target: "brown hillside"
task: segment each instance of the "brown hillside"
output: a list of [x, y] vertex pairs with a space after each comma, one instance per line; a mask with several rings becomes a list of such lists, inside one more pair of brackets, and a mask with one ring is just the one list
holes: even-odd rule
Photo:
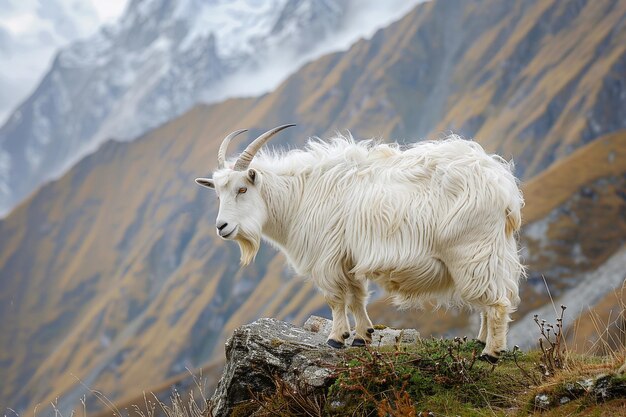
[[526, 202], [523, 214], [525, 225], [521, 236], [529, 271], [528, 284], [525, 288], [526, 301], [521, 311], [526, 312], [547, 302], [548, 296], [545, 288], [544, 277], [555, 298], [565, 290], [577, 286], [576, 277], [586, 271], [595, 270], [626, 243], [626, 131], [622, 130], [597, 140], [557, 163], [540, 175], [534, 178], [523, 186]]
[[[213, 169], [219, 140], [227, 132], [247, 126], [253, 134], [289, 121], [299, 125], [276, 140], [275, 145], [300, 144], [310, 135], [327, 135], [336, 129], [350, 129], [356, 137], [417, 138], [453, 127], [469, 136], [475, 135], [489, 148], [515, 158], [523, 176], [537, 174], [551, 162], [603, 134], [623, 127], [625, 29], [619, 23], [626, 13], [626, 1], [522, 1], [470, 0], [462, 2], [437, 0], [421, 5], [400, 21], [345, 52], [329, 55], [303, 67], [272, 93], [253, 99], [239, 99], [197, 108], [131, 143], [109, 142], [58, 180], [45, 185], [0, 223], [0, 313], [3, 319], [0, 328], [0, 405], [28, 413], [40, 402], [39, 414], [48, 412], [47, 404], [59, 395], [59, 407], [67, 416], [85, 392], [75, 377], [115, 400], [135, 395], [169, 378], [222, 356], [223, 341], [235, 326], [265, 315], [299, 322], [324, 306], [311, 284], [291, 277], [276, 252], [264, 245], [254, 265], [240, 270], [238, 248], [214, 238], [215, 198], [195, 185], [192, 179]], [[567, 271], [571, 246], [561, 244], [564, 239], [581, 238], [575, 222], [556, 213], [557, 224], [549, 217], [547, 251], [540, 239], [528, 245], [532, 267], [549, 274], [563, 262]], [[620, 205], [586, 204], [579, 218], [589, 236], [613, 235]], [[623, 180], [605, 186], [601, 177], [591, 185], [598, 201], [618, 195]], [[595, 262], [607, 256], [614, 244], [598, 245], [590, 241], [580, 250]], [[464, 315], [453, 325], [430, 326], [439, 333], [466, 324]], [[564, 201], [572, 207], [582, 200], [574, 194]], [[97, 410], [100, 406], [89, 396], [89, 410]], [[586, 223], [600, 213], [603, 221]], [[575, 268], [593, 267], [594, 263], [583, 263]], [[417, 325], [430, 319], [424, 314]]]
[[575, 152], [567, 158], [557, 162], [541, 173], [524, 184], [523, 189], [526, 202], [523, 213], [524, 222], [528, 224], [547, 216], [551, 210], [565, 202], [570, 196], [580, 190], [583, 185], [588, 184], [605, 177], [618, 177], [626, 172], [626, 131], [623, 130], [598, 139], [587, 146]]

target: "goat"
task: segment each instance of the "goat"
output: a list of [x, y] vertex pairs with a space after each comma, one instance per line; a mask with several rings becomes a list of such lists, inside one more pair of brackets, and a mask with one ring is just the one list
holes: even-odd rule
[[524, 272], [519, 260], [515, 233], [520, 229], [523, 199], [509, 163], [499, 156], [487, 154], [479, 144], [453, 135], [444, 140], [419, 142], [403, 148], [396, 144], [379, 144], [372, 141], [355, 142], [351, 137], [339, 136], [329, 141], [310, 139], [305, 150], [256, 153], [275, 134], [291, 125], [284, 125], [266, 132], [253, 141], [233, 163], [226, 165], [225, 156], [229, 141], [246, 130], [234, 131], [223, 140], [218, 153], [218, 169], [211, 178], [196, 178], [197, 183], [215, 190], [220, 201], [216, 223], [217, 233], [222, 239], [235, 240], [240, 245], [242, 266], [248, 264], [255, 258], [262, 237], [284, 253], [293, 269], [300, 275], [310, 275], [323, 294], [332, 312], [333, 326], [327, 342], [333, 348], [342, 348], [350, 334], [347, 308], [356, 320], [353, 346], [363, 346], [371, 341], [374, 328], [366, 310], [368, 280], [374, 281], [392, 295], [395, 303], [401, 307], [418, 306], [433, 299], [439, 304], [471, 306], [480, 311], [481, 323], [477, 340], [483, 344], [482, 359], [495, 364], [506, 347], [506, 335], [511, 314], [519, 305], [518, 282]]

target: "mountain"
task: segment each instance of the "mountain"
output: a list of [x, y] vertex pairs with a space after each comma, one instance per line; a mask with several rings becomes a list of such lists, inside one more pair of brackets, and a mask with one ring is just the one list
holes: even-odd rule
[[4, 123], [10, 112], [30, 93], [42, 76], [49, 65], [55, 51], [75, 40], [93, 34], [103, 21], [111, 17], [119, 7], [108, 2], [107, 13], [97, 9], [91, 1], [61, 0], [41, 2], [34, 0], [3, 0], [0, 4], [2, 11], [0, 15], [0, 84], [0, 124]]
[[[280, 255], [264, 244], [254, 264], [240, 270], [238, 248], [218, 240], [213, 227], [216, 211], [215, 196], [193, 184], [193, 178], [213, 170], [221, 138], [230, 131], [248, 127], [252, 136], [284, 122], [299, 123], [272, 142], [274, 146], [299, 146], [311, 135], [327, 136], [348, 127], [357, 138], [379, 137], [404, 141], [437, 136], [450, 127], [477, 138], [488, 150], [515, 157], [519, 175], [528, 180], [526, 195], [530, 235], [524, 231], [531, 278], [525, 287], [521, 314], [544, 305], [546, 297], [536, 288], [534, 274], [543, 272], [550, 283], [553, 272], [562, 292], [575, 287], [579, 274], [598, 267], [623, 245], [622, 223], [623, 133], [620, 103], [625, 95], [624, 71], [618, 71], [626, 56], [624, 20], [626, 1], [525, 1], [471, 0], [464, 2], [438, 0], [420, 5], [400, 21], [355, 44], [348, 51], [326, 55], [304, 66], [270, 94], [198, 106], [132, 142], [109, 141], [57, 180], [45, 184], [0, 222], [0, 379], [0, 405], [26, 412], [59, 396], [58, 407], [66, 416], [86, 392], [81, 383], [105, 393], [113, 401], [130, 398], [183, 372], [223, 358], [223, 341], [239, 325], [264, 316], [300, 323], [313, 312], [328, 316], [324, 303], [310, 282], [293, 278]], [[426, 313], [382, 315], [375, 305], [371, 312], [375, 322], [412, 318], [423, 334], [467, 334], [472, 324], [464, 313], [441, 313], [436, 318]], [[582, 162], [551, 179], [550, 170], [572, 157]], [[587, 159], [614, 170], [586, 177]], [[590, 186], [595, 199], [590, 205], [581, 193]], [[585, 262], [573, 262], [566, 253], [580, 253]], [[560, 184], [552, 196], [541, 184]], [[100, 408], [93, 396], [88, 396], [88, 410]], [[566, 56], [568, 66], [549, 58], [553, 55]], [[51, 408], [41, 406], [37, 415], [53, 415]], [[559, 254], [549, 264], [542, 252]], [[241, 150], [246, 140], [239, 140], [232, 151]], [[522, 126], [531, 126], [523, 137], [518, 134]], [[546, 222], [535, 234], [533, 223]], [[575, 234], [577, 221], [586, 234]], [[545, 143], [551, 150], [546, 158]]]
[[[5, 213], [46, 180], [57, 176], [108, 138], [130, 139], [175, 117], [199, 102], [215, 102], [232, 95], [250, 95], [268, 91], [304, 62], [327, 50], [342, 46], [347, 38], [353, 40], [390, 21], [417, 1], [392, 0], [383, 6], [372, 0], [363, 3], [352, 0], [238, 0], [233, 2], [190, 0], [132, 0], [118, 23], [103, 27], [97, 34], [62, 49], [34, 93], [11, 115], [0, 131], [0, 214]], [[359, 25], [368, 10], [380, 12]]]

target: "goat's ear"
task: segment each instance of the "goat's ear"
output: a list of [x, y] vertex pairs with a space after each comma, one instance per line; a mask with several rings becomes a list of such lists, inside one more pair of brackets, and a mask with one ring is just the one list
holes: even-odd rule
[[213, 189], [215, 189], [215, 185], [212, 179], [204, 178], [196, 178], [195, 181], [199, 185]]
[[248, 177], [248, 180], [254, 185], [257, 178], [257, 172], [253, 169], [248, 169], [247, 173]]

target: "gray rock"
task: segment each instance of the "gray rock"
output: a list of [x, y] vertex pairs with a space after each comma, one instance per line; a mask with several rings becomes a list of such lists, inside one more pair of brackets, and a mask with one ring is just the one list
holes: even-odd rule
[[534, 400], [536, 409], [545, 410], [549, 408], [550, 406], [550, 398], [545, 394], [538, 394], [540, 395], [536, 395]]
[[[235, 330], [225, 347], [226, 361], [223, 375], [211, 400], [214, 417], [229, 416], [237, 405], [249, 402], [253, 395], [271, 392], [275, 389], [274, 379], [279, 378], [288, 384], [303, 384], [313, 389], [325, 390], [333, 381], [333, 373], [332, 368], [341, 362], [343, 350], [332, 349], [325, 344], [331, 327], [331, 321], [320, 317], [312, 316], [306, 322], [303, 328], [271, 318], [263, 318]], [[376, 330], [373, 337], [375, 346], [392, 345], [398, 343], [415, 343], [420, 337], [416, 330], [402, 330], [386, 328], [381, 330]], [[346, 343], [348, 347], [354, 337], [353, 333]]]

